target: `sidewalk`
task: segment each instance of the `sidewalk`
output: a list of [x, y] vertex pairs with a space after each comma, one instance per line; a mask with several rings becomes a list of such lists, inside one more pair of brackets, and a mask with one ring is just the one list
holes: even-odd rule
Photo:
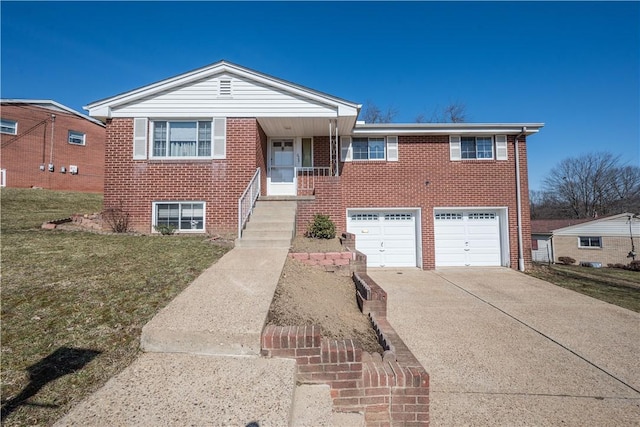
[[208, 269], [145, 326], [142, 331], [141, 344], [144, 351], [132, 365], [107, 382], [105, 386], [72, 409], [56, 426], [182, 426], [186, 425], [243, 426], [254, 424], [263, 427], [288, 425], [291, 421], [291, 406], [295, 388], [295, 364], [293, 360], [260, 358], [260, 337], [272, 298], [287, 256], [288, 249], [235, 248]]

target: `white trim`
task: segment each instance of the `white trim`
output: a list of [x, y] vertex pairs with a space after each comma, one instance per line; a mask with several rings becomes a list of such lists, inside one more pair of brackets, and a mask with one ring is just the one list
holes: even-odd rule
[[476, 135], [515, 134], [521, 134], [523, 131], [523, 127], [526, 127], [525, 135], [528, 136], [539, 132], [540, 128], [544, 127], [544, 123], [456, 123], [438, 124], [428, 123], [420, 124], [406, 123], [398, 124], [356, 124], [352, 131], [352, 135], [416, 135], [467, 135], [471, 136]]
[[[201, 160], [222, 159], [226, 159], [226, 118], [216, 117], [205, 117], [197, 118], [192, 117], [188, 118], [156, 118], [148, 119], [149, 123], [145, 137], [146, 145], [148, 147], [149, 157], [150, 160]], [[180, 122], [207, 122], [211, 124], [211, 150], [210, 155], [206, 156], [154, 156], [154, 135], [155, 137], [154, 124], [157, 122], [175, 123]], [[216, 135], [216, 131], [221, 123], [225, 127], [221, 135]], [[222, 144], [222, 149], [220, 154], [216, 154], [216, 144]], [[169, 136], [167, 134], [167, 150], [169, 150], [170, 144]]]
[[[53, 110], [64, 111], [80, 117], [93, 123], [105, 127], [105, 124], [99, 120], [79, 112], [63, 105], [57, 102], [52, 100], [36, 99], [0, 99], [1, 104], [25, 104], [34, 105], [39, 107]], [[49, 105], [56, 108], [49, 108], [45, 105]]]
[[0, 187], [6, 187], [6, 169], [2, 168], [4, 169], [0, 169]]
[[159, 204], [203, 204], [203, 224], [202, 229], [182, 230], [178, 227], [175, 231], [177, 233], [201, 234], [207, 232], [206, 226], [207, 206], [206, 202], [203, 200], [174, 200], [166, 201], [158, 200], [152, 202], [152, 213], [151, 234], [161, 234], [154, 229], [157, 224], [157, 210], [156, 206]]

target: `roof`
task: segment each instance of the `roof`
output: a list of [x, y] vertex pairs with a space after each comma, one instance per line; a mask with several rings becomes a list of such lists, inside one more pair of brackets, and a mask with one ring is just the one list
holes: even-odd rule
[[23, 104], [32, 105], [56, 111], [61, 111], [66, 112], [87, 120], [95, 124], [97, 124], [103, 127], [105, 126], [101, 121], [89, 116], [72, 109], [64, 105], [52, 100], [36, 99], [0, 99], [0, 104]]
[[586, 223], [596, 223], [625, 217], [630, 218], [628, 217], [640, 218], [639, 214], [635, 214], [626, 212], [624, 213], [597, 218], [567, 219], [537, 220], [531, 220], [531, 229], [532, 234], [552, 234], [555, 232], [573, 229]]
[[215, 63], [135, 89], [110, 97], [95, 101], [82, 108], [101, 112], [94, 115], [99, 115], [104, 110], [173, 88], [217, 74], [227, 72], [245, 77], [291, 92], [339, 107], [344, 106], [359, 110], [362, 105], [278, 78], [223, 60]]
[[585, 218], [581, 219], [551, 219], [531, 220], [531, 234], [551, 234], [554, 230], [591, 221], [593, 220], [589, 218]]

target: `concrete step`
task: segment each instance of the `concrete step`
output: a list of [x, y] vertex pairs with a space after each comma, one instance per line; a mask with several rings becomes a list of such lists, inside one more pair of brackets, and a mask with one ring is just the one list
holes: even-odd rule
[[303, 384], [296, 386], [293, 400], [292, 417], [291, 427], [321, 427], [325, 426], [330, 427], [365, 427], [364, 415], [360, 413], [341, 413], [333, 411], [330, 393], [330, 387], [327, 385], [316, 385]]
[[289, 249], [291, 245], [291, 238], [285, 239], [276, 239], [264, 238], [260, 239], [256, 238], [247, 240], [243, 238], [244, 239], [236, 239], [235, 243], [235, 247], [246, 248], [284, 248]]
[[297, 202], [277, 200], [273, 201], [264, 201], [258, 200], [242, 234], [242, 238], [237, 239], [235, 243], [236, 247], [265, 248], [289, 248], [293, 237], [295, 233], [295, 218], [297, 206]]
[[243, 233], [243, 240], [266, 239], [273, 239], [277, 240], [282, 239], [288, 239], [290, 240], [293, 236], [293, 230], [277, 230], [272, 229], [262, 230], [257, 230], [252, 228], [248, 228]]
[[270, 359], [259, 357], [216, 356], [170, 353], [143, 353], [130, 366], [107, 382], [103, 387], [73, 408], [67, 415], [57, 422], [55, 426], [244, 426], [252, 425], [269, 426], [286, 426], [290, 424], [295, 385], [295, 361], [290, 359]]

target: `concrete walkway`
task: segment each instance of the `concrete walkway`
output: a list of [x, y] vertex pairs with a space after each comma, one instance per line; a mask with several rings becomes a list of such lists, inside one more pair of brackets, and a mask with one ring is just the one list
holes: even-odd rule
[[431, 394], [431, 426], [481, 425], [486, 426], [585, 426], [640, 426], [640, 314], [605, 303], [505, 268], [465, 268], [422, 271], [415, 269], [370, 269], [369, 273], [388, 293], [388, 316], [391, 323], [430, 374]]
[[105, 386], [75, 407], [57, 426], [248, 426], [285, 426], [291, 423], [293, 398], [295, 389], [295, 361], [283, 359], [267, 359], [259, 357], [261, 332], [288, 252], [287, 248], [275, 249], [235, 248], [209, 268], [144, 327], [141, 340], [145, 352], [129, 367], [107, 382]]

